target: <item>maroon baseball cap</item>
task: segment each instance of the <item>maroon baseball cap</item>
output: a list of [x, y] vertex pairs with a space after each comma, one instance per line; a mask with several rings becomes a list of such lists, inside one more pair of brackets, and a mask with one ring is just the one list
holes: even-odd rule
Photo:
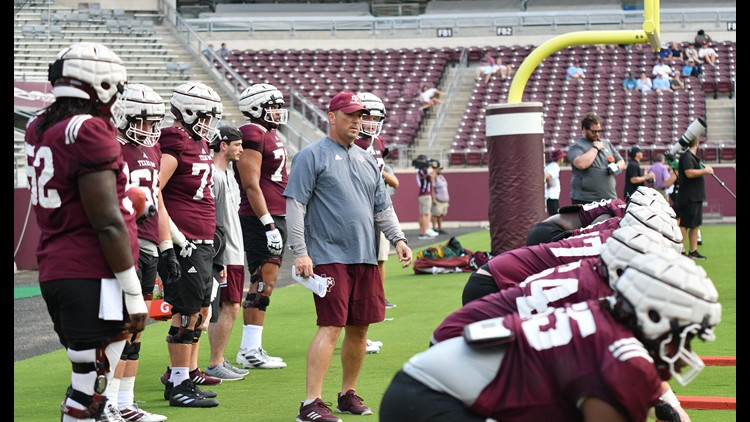
[[365, 114], [369, 114], [369, 110], [365, 108], [360, 98], [355, 93], [346, 91], [340, 93], [333, 97], [328, 106], [328, 112], [333, 112], [337, 110], [342, 110], [344, 113], [351, 114], [361, 110]]

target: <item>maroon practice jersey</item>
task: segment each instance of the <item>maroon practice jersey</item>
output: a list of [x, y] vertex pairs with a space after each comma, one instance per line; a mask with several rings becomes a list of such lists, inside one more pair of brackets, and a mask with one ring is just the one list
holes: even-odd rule
[[153, 216], [144, 219], [138, 226], [138, 237], [159, 244], [158, 212], [159, 172], [161, 156], [161, 152], [158, 146], [148, 147], [142, 146], [131, 142], [120, 134], [118, 134], [118, 139], [122, 146], [122, 155], [126, 162], [126, 172], [129, 176], [129, 183], [128, 188], [135, 187], [139, 188], [145, 193], [147, 201], [146, 206], [153, 205], [157, 211]]
[[[579, 400], [586, 397], [596, 397], [615, 407], [630, 421], [645, 421], [650, 407], [657, 405], [661, 391], [661, 380], [651, 357], [642, 343], [635, 338], [633, 332], [614, 319], [610, 311], [596, 299], [549, 309], [544, 313], [528, 319], [515, 314], [505, 316], [502, 324], [516, 334], [514, 340], [508, 344], [497, 375], [482, 391], [474, 402], [468, 407], [472, 412], [504, 422], [553, 420], [557, 422], [582, 421], [582, 415], [577, 406]], [[451, 357], [446, 355], [446, 362], [451, 362]]]
[[174, 156], [178, 162], [177, 167], [166, 185], [162, 187], [162, 196], [171, 219], [183, 234], [190, 240], [213, 240], [215, 232], [215, 204], [212, 192], [212, 168], [213, 160], [206, 141], [202, 139], [196, 141], [182, 129], [177, 127], [162, 128], [159, 143], [162, 154], [168, 154]]
[[431, 341], [434, 343], [462, 335], [464, 326], [477, 321], [518, 313], [522, 318], [543, 312], [549, 307], [559, 307], [566, 303], [572, 303], [604, 297], [612, 294], [604, 268], [599, 263], [599, 257], [591, 257], [545, 270], [529, 277], [519, 284], [479, 298], [468, 303], [448, 316], [434, 332]]
[[614, 231], [620, 227], [620, 220], [623, 218], [618, 216], [616, 217], [612, 217], [602, 221], [577, 229], [572, 230], [571, 236], [577, 236], [583, 234], [599, 231], [608, 230]]
[[77, 115], [58, 122], [47, 128], [42, 137], [38, 131], [38, 119], [32, 119], [28, 124], [25, 136], [26, 168], [30, 198], [41, 234], [37, 250], [40, 282], [58, 279], [88, 279], [113, 278], [114, 274], [106, 263], [97, 232], [91, 224], [83, 207], [78, 189], [78, 178], [91, 173], [108, 170], [114, 171], [117, 176], [117, 192], [121, 210], [129, 231], [134, 260], [137, 261], [139, 252], [134, 209], [126, 193], [127, 177], [124, 171], [126, 164], [121, 155], [121, 145], [116, 139], [116, 129], [109, 120], [89, 115]]
[[487, 264], [494, 281], [501, 290], [514, 286], [523, 281], [528, 277], [550, 268], [577, 261], [581, 259], [594, 256], [598, 257], [605, 242], [611, 235], [614, 229], [606, 229], [599, 231], [594, 231], [576, 236], [572, 236], [556, 242], [545, 243], [523, 247], [507, 251], [490, 259]]
[[[260, 152], [262, 156], [259, 185], [265, 199], [267, 210], [272, 215], [286, 215], [286, 200], [283, 194], [288, 181], [287, 170], [287, 150], [278, 136], [276, 129], [269, 129], [259, 124], [250, 122], [239, 127], [243, 137], [242, 145], [244, 150], [254, 150]], [[239, 214], [243, 216], [257, 216], [251, 206], [241, 180], [239, 172], [235, 172], [235, 177], [240, 187], [240, 203]]]
[[383, 153], [385, 149], [384, 141], [381, 136], [373, 137], [360, 134], [355, 140], [354, 143], [361, 148], [364, 149], [372, 154], [376, 161], [379, 169], [382, 175], [385, 164]]
[[603, 200], [586, 204], [576, 204], [563, 206], [559, 209], [559, 213], [563, 214], [568, 213], [578, 213], [581, 221], [581, 227], [585, 227], [593, 223], [596, 218], [605, 214], [615, 217], [623, 217], [627, 203], [619, 198], [611, 199]]

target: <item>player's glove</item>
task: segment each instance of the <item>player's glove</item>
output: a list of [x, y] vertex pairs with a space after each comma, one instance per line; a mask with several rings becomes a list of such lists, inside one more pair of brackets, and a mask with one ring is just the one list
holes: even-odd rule
[[157, 270], [161, 279], [163, 284], [171, 284], [179, 280], [181, 276], [181, 268], [178, 260], [177, 260], [174, 248], [169, 248], [162, 251], [159, 256], [158, 265]]
[[181, 248], [180, 252], [180, 256], [184, 258], [190, 257], [193, 250], [198, 248], [184, 236], [171, 219], [170, 220], [170, 232], [172, 239], [173, 243], [177, 245]]
[[655, 414], [658, 421], [671, 422], [680, 422], [681, 420], [679, 413], [668, 403], [660, 399], [659, 403], [654, 406]]
[[267, 243], [267, 247], [270, 253], [274, 255], [278, 256], [282, 255], [283, 251], [283, 243], [281, 235], [278, 229], [276, 228], [266, 231]]

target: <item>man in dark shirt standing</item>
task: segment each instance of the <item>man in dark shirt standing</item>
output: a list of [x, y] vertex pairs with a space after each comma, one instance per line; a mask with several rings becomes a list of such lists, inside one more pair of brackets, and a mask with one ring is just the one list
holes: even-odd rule
[[638, 146], [634, 146], [630, 149], [629, 156], [630, 160], [627, 165], [625, 177], [625, 181], [623, 198], [627, 200], [633, 192], [635, 192], [639, 186], [644, 186], [646, 181], [653, 182], [655, 177], [653, 172], [649, 172], [644, 175], [640, 165], [643, 155], [643, 151]]
[[694, 259], [704, 260], [708, 259], [697, 251], [699, 232], [699, 228], [702, 224], [703, 212], [703, 202], [706, 198], [705, 183], [704, 175], [714, 173], [713, 168], [702, 163], [696, 155], [699, 143], [699, 137], [695, 136], [688, 145], [688, 150], [680, 155], [678, 169], [678, 177], [680, 189], [675, 210], [680, 220], [679, 224], [684, 238], [688, 238], [688, 256]]

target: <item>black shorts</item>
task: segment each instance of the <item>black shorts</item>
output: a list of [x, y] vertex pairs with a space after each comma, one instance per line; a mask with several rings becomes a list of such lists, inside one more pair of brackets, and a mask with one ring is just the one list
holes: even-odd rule
[[123, 319], [119, 321], [101, 320], [99, 316], [101, 280], [97, 279], [67, 279], [41, 282], [40, 286], [41, 292], [60, 342], [64, 347], [76, 350], [85, 350], [101, 346], [102, 342], [118, 335], [124, 331], [124, 323], [127, 312], [123, 305]]
[[535, 224], [528, 232], [525, 245], [530, 246], [536, 245], [542, 243], [548, 243], [559, 239], [567, 232], [561, 227], [554, 223], [542, 221], [542, 222]]
[[152, 299], [155, 282], [157, 275], [158, 257], [150, 255], [141, 250], [139, 255], [137, 272], [141, 285], [141, 290], [145, 300], [150, 300]]
[[214, 251], [213, 244], [197, 244], [190, 257], [183, 258], [177, 249], [176, 255], [181, 267], [181, 277], [177, 282], [164, 285], [164, 300], [173, 306], [173, 313], [186, 314], [198, 313], [202, 307], [208, 307], [210, 303], [210, 295], [212, 286], [213, 274], [212, 270]]
[[383, 395], [380, 406], [379, 417], [380, 421], [405, 421], [426, 420], [438, 422], [485, 422], [487, 418], [473, 413], [466, 409], [461, 401], [445, 393], [434, 391], [399, 369]]
[[[252, 216], [240, 216], [243, 238], [244, 249], [246, 254], [248, 269], [249, 274], [253, 274], [258, 267], [270, 259], [273, 259], [281, 265], [281, 261], [282, 256], [273, 255], [268, 249], [265, 228], [258, 217]], [[286, 223], [285, 216], [272, 216], [274, 223], [279, 231], [283, 242], [282, 252], [286, 244]]]
[[[462, 295], [462, 306], [473, 300], [478, 299], [489, 294], [497, 292], [500, 290], [497, 284], [494, 280], [491, 275], [483, 274], [478, 274], [474, 271], [469, 277], [465, 286], [464, 287]], [[480, 268], [490, 273], [487, 263]]]
[[686, 228], [693, 228], [701, 226], [703, 222], [703, 206], [702, 202], [690, 202], [685, 204], [681, 204], [679, 208], [679, 213], [677, 213], [680, 219], [679, 226]]

